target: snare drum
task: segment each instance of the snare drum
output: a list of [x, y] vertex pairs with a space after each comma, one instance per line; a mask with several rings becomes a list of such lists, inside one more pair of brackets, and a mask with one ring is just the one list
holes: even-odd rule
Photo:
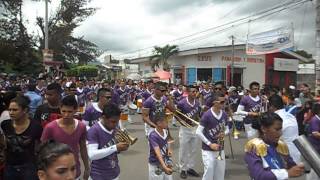
[[137, 102], [137, 106], [138, 108], [142, 108], [143, 102], [142, 104], [142, 99], [138, 99]]
[[129, 120], [128, 119], [128, 114], [121, 113], [120, 116], [120, 120], [125, 121]]

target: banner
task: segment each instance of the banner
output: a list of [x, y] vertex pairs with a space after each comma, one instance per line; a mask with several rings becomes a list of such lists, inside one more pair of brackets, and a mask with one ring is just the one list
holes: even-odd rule
[[294, 44], [294, 39], [293, 28], [291, 27], [283, 27], [269, 31], [251, 35], [248, 36], [246, 49], [246, 53], [249, 55], [255, 55], [268, 54], [282, 51], [286, 49], [293, 48]]

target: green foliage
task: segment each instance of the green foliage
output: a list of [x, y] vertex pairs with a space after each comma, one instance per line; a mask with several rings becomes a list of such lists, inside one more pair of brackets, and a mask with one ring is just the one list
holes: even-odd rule
[[24, 25], [25, 21], [22, 11], [23, 0], [0, 0], [0, 9], [2, 10], [0, 14], [0, 64], [6, 67], [4, 71], [19, 73], [23, 74], [26, 73], [38, 73], [41, 69], [41, 60], [38, 55], [35, 44], [36, 44], [35, 39], [27, 33], [26, 27]]
[[154, 47], [153, 54], [150, 58], [150, 63], [153, 70], [155, 72], [158, 67], [159, 69], [161, 64], [162, 66], [164, 71], [170, 71], [170, 66], [167, 61], [168, 61], [169, 58], [175, 55], [179, 52], [178, 46], [176, 45], [167, 45], [163, 47], [156, 46]]
[[[82, 37], [73, 37], [72, 33], [85, 19], [95, 13], [96, 9], [94, 8], [88, 8], [86, 7], [90, 0], [61, 0], [61, 4], [53, 16], [49, 18], [49, 49], [52, 49], [54, 52], [54, 59], [58, 59], [65, 62], [76, 63], [79, 65], [86, 65], [90, 61], [94, 60], [98, 56], [102, 54], [102, 53], [95, 44], [91, 42], [86, 40]], [[40, 28], [43, 36], [39, 36], [40, 49], [44, 49], [44, 37], [45, 33], [44, 28], [44, 19], [41, 17], [37, 17], [37, 24]]]
[[72, 77], [72, 76], [81, 77], [94, 77], [98, 76], [98, 69], [96, 67], [92, 66], [77, 66], [79, 67], [71, 68], [71, 69], [67, 71], [67, 76]]

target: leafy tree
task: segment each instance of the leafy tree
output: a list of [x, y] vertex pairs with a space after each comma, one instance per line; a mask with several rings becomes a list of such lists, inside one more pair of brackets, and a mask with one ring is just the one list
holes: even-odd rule
[[[91, 42], [86, 40], [82, 37], [73, 37], [72, 33], [86, 18], [92, 15], [96, 12], [96, 8], [90, 8], [84, 7], [92, 0], [61, 0], [60, 5], [52, 17], [49, 18], [48, 26], [49, 32], [49, 49], [52, 49], [54, 52], [54, 59], [61, 61], [75, 63], [82, 65], [87, 64], [88, 62], [93, 60], [102, 53], [95, 44]], [[42, 36], [38, 36], [40, 43], [40, 49], [44, 49], [44, 38], [45, 34], [44, 25], [44, 19], [41, 17], [37, 17], [37, 25], [41, 28]]]
[[149, 60], [150, 60], [151, 67], [154, 72], [158, 67], [159, 69], [161, 65], [165, 71], [170, 71], [170, 66], [168, 63], [168, 59], [173, 56], [177, 54], [179, 51], [178, 46], [176, 45], [168, 45], [168, 44], [163, 47], [155, 46], [153, 51], [153, 55], [151, 56]]
[[28, 34], [25, 26], [24, 25], [25, 21], [22, 14], [22, 6], [23, 4], [22, 0], [0, 0], [0, 8], [2, 11], [0, 15], [0, 62], [1, 66], [8, 67], [4, 69], [10, 69], [17, 72], [21, 73], [25, 73], [32, 72], [36, 73], [35, 69], [41, 72], [41, 63], [39, 57], [35, 48], [35, 40]]

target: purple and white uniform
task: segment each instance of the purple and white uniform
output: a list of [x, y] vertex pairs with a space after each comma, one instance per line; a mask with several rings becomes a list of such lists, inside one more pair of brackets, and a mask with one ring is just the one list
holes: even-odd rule
[[149, 89], [145, 89], [147, 90], [143, 91], [141, 95], [142, 95], [143, 100], [147, 100], [153, 93], [152, 91], [149, 91]]
[[168, 142], [168, 131], [166, 130], [162, 130], [164, 131], [164, 135], [163, 136], [155, 129], [156, 130], [152, 131], [148, 137], [150, 151], [149, 156], [149, 161], [148, 159], [149, 165], [149, 180], [172, 180], [172, 175], [168, 175], [163, 172], [159, 175], [156, 174], [156, 172], [159, 168], [160, 167], [160, 163], [155, 153], [155, 150], [153, 150], [157, 147], [159, 147], [162, 157], [166, 164], [170, 162], [170, 158], [168, 156], [169, 147]]
[[127, 90], [128, 89], [121, 89], [121, 87], [116, 90], [116, 91], [119, 96], [120, 100], [120, 107], [121, 105], [123, 106], [127, 105], [128, 100], [129, 98], [129, 94]]
[[[179, 135], [179, 142], [180, 146], [179, 151], [179, 164], [181, 168], [181, 171], [186, 171], [189, 169], [194, 169], [195, 165], [195, 159], [197, 155], [196, 151], [199, 147], [199, 138], [196, 136], [195, 131], [197, 127], [196, 127], [191, 121], [187, 120], [189, 124], [193, 124], [195, 128], [189, 128], [182, 126], [180, 126]], [[201, 109], [199, 101], [195, 99], [193, 102], [189, 102], [188, 96], [182, 99], [182, 100], [178, 102], [177, 107], [182, 113], [191, 118], [197, 121], [200, 116], [200, 113]]]
[[99, 108], [98, 103], [92, 103], [91, 105], [87, 107], [83, 116], [83, 120], [87, 121], [89, 126], [91, 127], [92, 126], [97, 122], [102, 115], [102, 110]]
[[174, 96], [174, 103], [176, 104], [181, 100], [183, 99], [183, 91], [181, 91], [178, 89], [174, 90], [172, 93], [173, 98]]
[[115, 131], [113, 130], [109, 131], [102, 125], [100, 121], [93, 125], [88, 131], [87, 137], [88, 145], [88, 153], [89, 157], [92, 161], [91, 164], [91, 168], [90, 177], [95, 180], [113, 180], [118, 178], [120, 174], [120, 168], [118, 162], [116, 143], [116, 141], [114, 138]]
[[[250, 175], [252, 179], [263, 180], [289, 179], [287, 170], [296, 165], [296, 164], [290, 156], [288, 151], [288, 147], [286, 146], [284, 142], [279, 141], [279, 143], [275, 144], [266, 144], [262, 139], [258, 138], [254, 138], [247, 143], [245, 147], [245, 159]], [[279, 149], [278, 146], [283, 146]]]
[[320, 139], [313, 136], [312, 134], [313, 132], [317, 132], [320, 133], [320, 117], [318, 115], [314, 115], [316, 116], [312, 117], [309, 123], [309, 130], [308, 134], [309, 134], [308, 138], [309, 142], [313, 145], [317, 152], [320, 153]]
[[150, 96], [143, 104], [143, 108], [149, 109], [149, 117], [152, 122], [154, 122], [154, 117], [157, 113], [161, 113], [161, 112], [165, 113], [165, 109], [167, 104], [167, 98], [164, 96], [159, 100], [154, 97], [155, 96]]
[[[219, 114], [215, 113], [211, 107], [210, 109], [203, 114], [201, 118], [200, 123], [196, 131], [196, 133], [202, 142], [202, 156], [204, 168], [203, 180], [224, 180], [225, 170], [225, 164], [226, 164], [225, 160], [224, 145], [218, 142], [219, 135], [224, 132], [227, 121], [227, 115], [225, 111], [220, 110]], [[220, 144], [220, 151], [214, 151], [210, 148], [210, 144]], [[216, 160], [219, 155], [222, 157], [222, 160]]]
[[202, 105], [208, 104], [208, 100], [210, 99], [212, 95], [212, 91], [209, 89], [210, 90], [203, 89], [201, 92], [201, 93], [203, 100]]
[[45, 95], [45, 92], [46, 88], [45, 87], [39, 88], [37, 85], [35, 91], [38, 95], [43, 96]]
[[239, 105], [237, 111], [238, 112], [243, 115], [248, 116], [246, 118], [245, 116], [244, 123], [247, 124], [252, 124], [252, 121], [255, 119], [252, 117], [246, 115], [248, 115], [248, 112], [260, 112], [262, 107], [262, 102], [260, 97], [259, 96], [253, 97], [249, 95], [250, 96], [244, 96], [241, 100]]
[[128, 92], [129, 99], [132, 103], [133, 102], [135, 97], [136, 89], [132, 86], [127, 85], [126, 88], [127, 94]]

